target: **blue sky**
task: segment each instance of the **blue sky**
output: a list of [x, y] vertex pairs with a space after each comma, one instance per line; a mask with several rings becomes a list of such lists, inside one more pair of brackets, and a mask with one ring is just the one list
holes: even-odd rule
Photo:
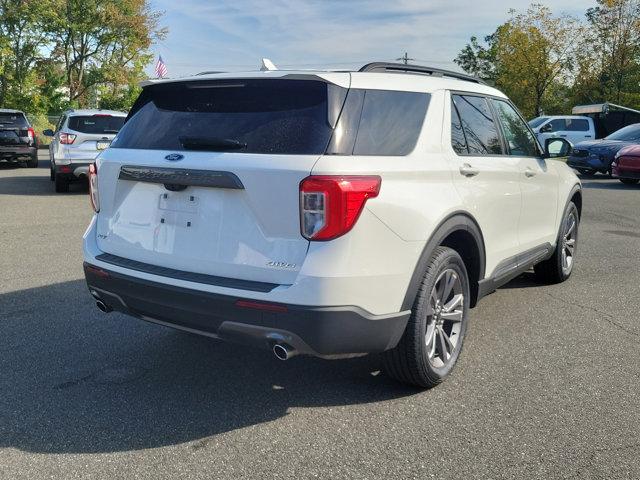
[[[483, 36], [495, 30], [496, 26], [507, 19], [509, 7], [524, 11], [530, 0], [406, 0], [386, 1], [348, 0], [235, 0], [152, 0], [152, 8], [166, 12], [161, 23], [170, 29], [167, 39], [152, 48], [155, 55], [161, 54], [168, 68], [170, 77], [184, 76], [206, 70], [255, 70], [263, 57], [270, 58], [276, 65], [291, 68], [353, 68], [374, 60], [393, 60], [407, 51], [416, 62], [444, 68], [456, 67], [451, 61], [472, 35]], [[581, 16], [595, 1], [573, 0], [551, 0], [544, 3], [555, 12]]]

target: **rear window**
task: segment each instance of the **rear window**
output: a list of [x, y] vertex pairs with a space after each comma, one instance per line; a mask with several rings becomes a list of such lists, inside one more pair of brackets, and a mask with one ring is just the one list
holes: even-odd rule
[[68, 125], [69, 129], [77, 132], [91, 134], [114, 134], [119, 132], [123, 125], [126, 117], [119, 117], [108, 115], [91, 115], [89, 116], [73, 116], [69, 118]]
[[344, 100], [346, 90], [320, 81], [294, 80], [257, 80], [250, 79], [233, 81], [203, 81], [163, 84], [147, 87], [136, 102], [128, 120], [111, 147], [120, 148], [174, 150], [236, 151], [246, 153], [294, 154], [319, 154], [325, 151], [333, 131], [331, 122], [335, 120]]
[[243, 153], [286, 154], [406, 155], [414, 148], [427, 110], [429, 95], [420, 93], [372, 90], [348, 90], [332, 84], [316, 80], [262, 79], [241, 79], [160, 84], [145, 88], [136, 102], [124, 127], [112, 145], [113, 148], [173, 150], [233, 151]]
[[28, 128], [29, 126], [27, 121], [25, 117], [22, 113], [0, 113], [0, 127], [17, 128]]

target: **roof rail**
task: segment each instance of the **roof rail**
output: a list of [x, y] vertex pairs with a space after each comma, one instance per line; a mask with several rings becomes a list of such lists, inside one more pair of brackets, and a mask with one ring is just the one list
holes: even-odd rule
[[195, 75], [196, 76], [210, 75], [214, 74], [227, 73], [223, 71], [202, 71], [204, 72], [200, 72]]
[[438, 77], [448, 77], [472, 82], [480, 84], [486, 84], [482, 79], [469, 75], [453, 71], [425, 66], [396, 63], [382, 62], [375, 62], [364, 65], [358, 72], [387, 72], [408, 73], [423, 74]]

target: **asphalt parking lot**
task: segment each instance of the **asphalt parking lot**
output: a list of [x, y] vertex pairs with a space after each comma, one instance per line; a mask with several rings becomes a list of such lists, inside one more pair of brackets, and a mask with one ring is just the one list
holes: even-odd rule
[[400, 386], [383, 375], [377, 356], [341, 361], [297, 357], [288, 362], [277, 361], [271, 353], [216, 342], [96, 309], [82, 278], [81, 236], [91, 216], [86, 187], [75, 184], [69, 194], [54, 194], [47, 161], [38, 170], [0, 165], [0, 479], [78, 478], [276, 478], [440, 478], [444, 479], [487, 478], [640, 479], [640, 320], [637, 307], [640, 296], [640, 189], [601, 176], [584, 180], [584, 206], [577, 268], [569, 282], [558, 286], [538, 286], [527, 273], [482, 301], [474, 311], [464, 351], [451, 379], [435, 389], [423, 392]]

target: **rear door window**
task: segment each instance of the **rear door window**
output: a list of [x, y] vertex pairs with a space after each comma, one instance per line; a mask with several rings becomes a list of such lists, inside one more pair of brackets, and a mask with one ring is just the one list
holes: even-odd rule
[[500, 155], [504, 153], [499, 131], [490, 108], [485, 97], [469, 95], [456, 95], [451, 96], [459, 114], [466, 140], [468, 149], [468, 154], [477, 156], [488, 155]]
[[68, 123], [68, 128], [71, 130], [82, 133], [91, 134], [117, 134], [122, 127], [126, 118], [108, 115], [101, 115], [82, 116], [70, 116]]
[[589, 122], [585, 119], [567, 119], [567, 123], [566, 130], [569, 131], [590, 131]]
[[134, 106], [124, 127], [111, 146], [115, 148], [170, 150], [236, 151], [242, 153], [285, 154], [321, 154], [327, 148], [337, 116], [344, 102], [346, 90], [323, 81], [278, 79], [240, 79], [229, 81], [213, 80], [170, 83], [146, 87]]

